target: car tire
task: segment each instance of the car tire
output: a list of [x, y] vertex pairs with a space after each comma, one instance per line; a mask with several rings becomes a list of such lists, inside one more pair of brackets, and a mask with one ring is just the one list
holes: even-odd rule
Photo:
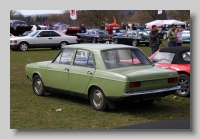
[[38, 96], [44, 96], [46, 92], [46, 88], [45, 88], [42, 80], [39, 75], [38, 75], [34, 76], [34, 77], [32, 81], [32, 86], [34, 94]]
[[63, 48], [64, 46], [68, 45], [68, 43], [64, 41], [59, 44], [59, 49]]
[[113, 42], [114, 44], [118, 44], [118, 39], [115, 38]]
[[96, 43], [96, 39], [94, 37], [92, 40], [92, 43]]
[[106, 98], [103, 92], [100, 88], [96, 87], [92, 88], [92, 89], [90, 93], [90, 101], [91, 105], [95, 110], [100, 111], [105, 111], [107, 108], [107, 103]]
[[190, 95], [190, 77], [186, 74], [179, 74], [179, 84], [181, 88], [182, 89], [177, 90], [176, 93], [178, 96], [187, 97]]
[[164, 34], [163, 37], [163, 39], [167, 39], [167, 34]]
[[27, 51], [28, 49], [29, 44], [25, 42], [21, 42], [19, 45], [19, 49], [22, 51]]
[[137, 46], [137, 40], [133, 40], [132, 42], [132, 46], [135, 46], [133, 47]]
[[147, 100], [141, 100], [140, 103], [145, 105], [149, 105], [153, 103], [155, 100], [156, 99], [151, 99]]

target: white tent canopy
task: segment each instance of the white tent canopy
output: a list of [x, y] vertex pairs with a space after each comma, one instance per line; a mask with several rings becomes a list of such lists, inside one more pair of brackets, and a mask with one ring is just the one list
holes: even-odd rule
[[160, 26], [165, 25], [163, 24], [170, 25], [172, 24], [180, 26], [182, 25], [186, 25], [186, 23], [181, 21], [175, 20], [156, 20], [148, 23], [146, 23], [146, 27], [149, 28], [153, 25]]

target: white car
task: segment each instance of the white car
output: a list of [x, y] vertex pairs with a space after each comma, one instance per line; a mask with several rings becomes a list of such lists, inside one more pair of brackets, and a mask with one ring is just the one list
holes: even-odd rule
[[75, 44], [79, 43], [78, 42], [78, 38], [75, 36], [69, 36], [59, 32], [60, 31], [50, 30], [35, 30], [26, 36], [22, 37], [18, 37], [10, 38], [10, 47], [11, 49], [17, 51], [15, 50], [27, 51], [29, 47], [30, 48], [44, 48], [59, 49], [66, 45]]
[[16, 37], [14, 35], [10, 33], [10, 38]]

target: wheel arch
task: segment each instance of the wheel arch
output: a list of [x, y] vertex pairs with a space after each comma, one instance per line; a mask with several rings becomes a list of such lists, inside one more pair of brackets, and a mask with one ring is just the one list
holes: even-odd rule
[[190, 74], [184, 71], [177, 71], [179, 75], [180, 74], [185, 74], [189, 76], [190, 78]]
[[[101, 89], [103, 92], [102, 88], [98, 87], [100, 86], [95, 85], [91, 85], [88, 89], [87, 92], [87, 96], [90, 100], [90, 95], [92, 88], [97, 87]], [[105, 95], [105, 94], [104, 93], [104, 95]]]
[[18, 46], [19, 47], [21, 43], [27, 43], [29, 48], [30, 46], [30, 44], [26, 41], [21, 41]]

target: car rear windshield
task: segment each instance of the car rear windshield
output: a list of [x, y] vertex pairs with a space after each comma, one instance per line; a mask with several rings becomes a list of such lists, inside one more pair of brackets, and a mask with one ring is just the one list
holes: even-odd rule
[[101, 52], [102, 56], [103, 59], [107, 69], [117, 68], [124, 67], [140, 65], [150, 65], [152, 64], [146, 56], [138, 49], [131, 49], [125, 48], [127, 49], [115, 49], [103, 51]]
[[174, 57], [175, 53], [164, 52], [161, 52], [157, 53], [157, 54], [152, 60], [152, 62], [157, 63], [162, 63], [171, 64]]

